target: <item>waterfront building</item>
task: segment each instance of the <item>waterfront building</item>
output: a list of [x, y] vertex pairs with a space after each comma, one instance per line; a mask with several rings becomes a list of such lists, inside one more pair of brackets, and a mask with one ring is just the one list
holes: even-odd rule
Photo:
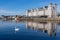
[[47, 6], [45, 6], [41, 8], [32, 9], [30, 10], [26, 10], [26, 17], [30, 17], [35, 16], [33, 17], [41, 16], [45, 16], [50, 17], [48, 18], [55, 17], [56, 18], [58, 14], [57, 11], [57, 4], [56, 3], [54, 4], [51, 3]]

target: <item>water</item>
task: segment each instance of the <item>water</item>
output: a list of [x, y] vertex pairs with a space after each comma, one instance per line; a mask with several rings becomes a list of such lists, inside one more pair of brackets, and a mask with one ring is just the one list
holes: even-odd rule
[[18, 22], [14, 21], [0, 21], [0, 40], [60, 40], [60, 24], [55, 22], [54, 23], [52, 22], [40, 22], [26, 21], [22, 21]]

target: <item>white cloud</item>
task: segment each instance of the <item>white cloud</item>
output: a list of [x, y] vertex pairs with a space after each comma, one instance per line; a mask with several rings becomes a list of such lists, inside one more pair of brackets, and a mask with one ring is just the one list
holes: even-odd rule
[[14, 12], [6, 10], [1, 10], [0, 8], [0, 13], [14, 13]]
[[6, 10], [0, 9], [0, 15], [17, 15], [22, 13], [19, 11], [14, 11]]

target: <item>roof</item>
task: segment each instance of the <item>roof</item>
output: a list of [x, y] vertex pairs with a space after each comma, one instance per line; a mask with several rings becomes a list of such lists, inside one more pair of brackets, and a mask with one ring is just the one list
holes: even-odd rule
[[48, 8], [48, 6], [45, 6], [45, 8]]

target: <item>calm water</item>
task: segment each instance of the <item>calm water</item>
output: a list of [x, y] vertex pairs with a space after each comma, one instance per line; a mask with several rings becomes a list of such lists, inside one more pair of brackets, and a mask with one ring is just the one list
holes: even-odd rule
[[26, 21], [22, 21], [18, 22], [14, 21], [0, 21], [0, 40], [60, 40], [60, 24], [59, 23], [45, 22], [40, 22]]

